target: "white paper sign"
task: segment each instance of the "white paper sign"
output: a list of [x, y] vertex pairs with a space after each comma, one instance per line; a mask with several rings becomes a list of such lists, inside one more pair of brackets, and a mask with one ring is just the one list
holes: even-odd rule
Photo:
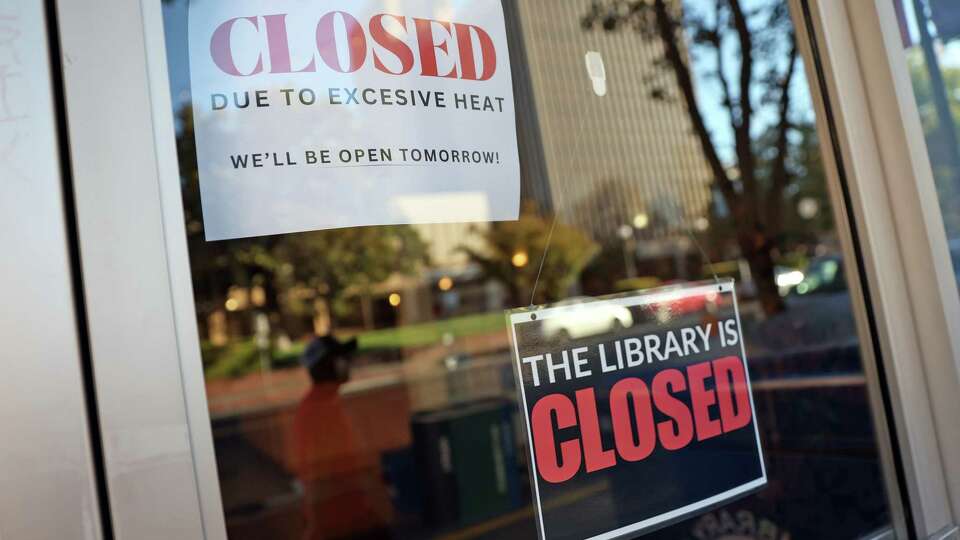
[[[513, 220], [518, 218], [520, 183], [513, 94], [504, 16], [500, 0], [191, 0], [189, 16], [191, 78], [195, 134], [206, 239], [215, 240], [344, 227], [394, 224]], [[438, 200], [460, 200], [456, 209], [433, 203]]]

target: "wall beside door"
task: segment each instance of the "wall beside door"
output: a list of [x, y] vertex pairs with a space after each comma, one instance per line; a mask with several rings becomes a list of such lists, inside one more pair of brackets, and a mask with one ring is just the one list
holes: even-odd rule
[[0, 478], [4, 479], [0, 496], [0, 537], [7, 539], [74, 538], [88, 540], [101, 539], [99, 508], [88, 428], [71, 275], [57, 133], [56, 112], [44, 2], [3, 2], [0, 6], [0, 247], [0, 291], [0, 362], [4, 367], [0, 382]]

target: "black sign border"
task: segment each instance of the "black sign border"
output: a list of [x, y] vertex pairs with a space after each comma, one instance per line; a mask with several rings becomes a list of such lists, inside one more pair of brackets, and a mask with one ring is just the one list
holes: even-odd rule
[[[734, 279], [685, 284], [681, 289], [671, 286], [591, 298], [590, 302], [613, 302], [628, 307], [690, 295], [706, 294], [712, 292], [731, 295], [740, 342], [741, 358], [746, 374], [755, 435], [761, 470], [760, 477], [723, 492], [663, 514], [590, 537], [584, 540], [617, 540], [637, 537], [677, 523], [696, 515], [706, 513], [762, 490], [768, 482], [763, 446], [760, 437], [752, 388]], [[523, 416], [522, 428], [527, 442], [528, 462], [528, 472], [533, 490], [533, 501], [535, 521], [539, 540], [548, 540], [545, 532], [533, 444], [530, 434], [530, 418], [529, 405], [525, 396], [515, 324], [537, 320], [539, 313], [548, 310], [562, 310], [563, 306], [539, 305], [505, 311], [511, 344], [512, 364], [516, 384], [517, 400], [522, 404]]]

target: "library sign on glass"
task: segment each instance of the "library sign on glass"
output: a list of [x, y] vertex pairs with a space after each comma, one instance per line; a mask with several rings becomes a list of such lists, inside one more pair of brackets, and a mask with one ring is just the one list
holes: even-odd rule
[[508, 313], [521, 405], [527, 428], [537, 525], [542, 539], [609, 539], [634, 536], [670, 524], [761, 488], [767, 483], [733, 283], [725, 282], [688, 286], [595, 300], [574, 300], [543, 308], [518, 310]]

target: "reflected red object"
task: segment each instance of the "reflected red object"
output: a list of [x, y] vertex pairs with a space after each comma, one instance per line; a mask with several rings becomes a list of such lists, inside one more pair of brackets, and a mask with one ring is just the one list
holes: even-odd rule
[[362, 439], [341, 398], [338, 383], [314, 384], [297, 409], [293, 427], [297, 472], [304, 489], [304, 515], [307, 528], [303, 539], [338, 538], [360, 533], [372, 532], [387, 528], [392, 519], [392, 507], [386, 489], [381, 480], [382, 475], [376, 454]]
[[[659, 318], [681, 316], [709, 311], [729, 304], [729, 300], [725, 299], [724, 295], [720, 295], [715, 293], [709, 293], [702, 295], [683, 295], [677, 298], [662, 302], [648, 304], [646, 308], [649, 312], [655, 313]], [[673, 282], [670, 286], [679, 290], [687, 285], [685, 282]]]

